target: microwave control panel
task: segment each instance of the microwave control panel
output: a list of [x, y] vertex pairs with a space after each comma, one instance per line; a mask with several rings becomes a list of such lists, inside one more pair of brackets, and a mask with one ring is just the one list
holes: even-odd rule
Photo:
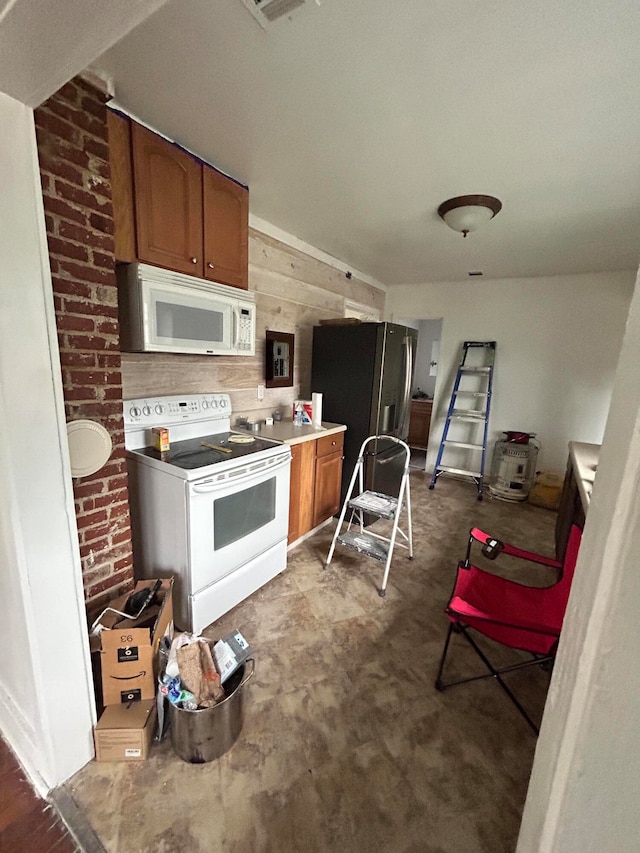
[[249, 351], [253, 350], [254, 326], [254, 317], [253, 310], [248, 308], [240, 308], [239, 313], [239, 323], [237, 349]]

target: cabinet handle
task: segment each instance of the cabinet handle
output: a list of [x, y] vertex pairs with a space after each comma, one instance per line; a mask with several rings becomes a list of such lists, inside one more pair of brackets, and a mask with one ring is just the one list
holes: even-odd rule
[[215, 267], [215, 265], [211, 263], [208, 263], [207, 266], [210, 269], [214, 269]]
[[196, 257], [193, 257], [190, 259], [193, 264], [197, 264], [198, 260]]

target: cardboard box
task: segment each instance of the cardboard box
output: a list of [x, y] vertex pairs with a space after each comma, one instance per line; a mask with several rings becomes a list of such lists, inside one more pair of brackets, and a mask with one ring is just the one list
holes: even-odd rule
[[97, 761], [130, 761], [146, 759], [155, 730], [156, 712], [156, 700], [152, 700], [107, 706], [94, 729], [94, 740]]
[[558, 510], [564, 483], [564, 475], [559, 473], [549, 472], [547, 473], [540, 473], [536, 476], [534, 484], [530, 492], [528, 502], [534, 505], [553, 510]]
[[[110, 611], [104, 614], [99, 623], [104, 626], [99, 635], [92, 637], [92, 642], [99, 645], [102, 692], [102, 700], [105, 706], [152, 699], [156, 696], [157, 666], [157, 652], [160, 641], [164, 635], [173, 636], [173, 605], [172, 600], [173, 578], [163, 580], [158, 596], [163, 596], [160, 605], [147, 608], [137, 620], [125, 619]], [[109, 607], [122, 611], [131, 592], [109, 603]], [[156, 580], [144, 580], [137, 583], [134, 591], [153, 586]]]

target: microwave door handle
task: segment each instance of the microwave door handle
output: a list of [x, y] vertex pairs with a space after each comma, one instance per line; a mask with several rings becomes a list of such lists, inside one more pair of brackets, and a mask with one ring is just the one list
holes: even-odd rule
[[238, 308], [234, 306], [232, 309], [233, 320], [232, 343], [232, 349], [236, 350], [238, 346], [239, 328], [239, 323]]

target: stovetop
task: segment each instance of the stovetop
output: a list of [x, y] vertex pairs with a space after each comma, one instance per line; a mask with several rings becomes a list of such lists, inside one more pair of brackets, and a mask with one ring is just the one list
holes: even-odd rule
[[137, 449], [132, 452], [183, 470], [197, 470], [275, 448], [283, 448], [278, 442], [238, 433], [223, 432], [170, 443], [170, 450], [162, 453], [154, 447], [146, 447]]

